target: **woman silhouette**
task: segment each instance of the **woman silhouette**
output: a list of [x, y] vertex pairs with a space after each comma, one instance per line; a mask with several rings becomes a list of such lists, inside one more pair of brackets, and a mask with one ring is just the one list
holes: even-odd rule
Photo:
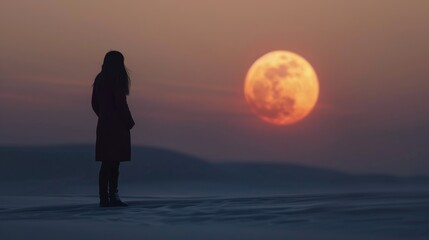
[[92, 107], [98, 118], [96, 133], [96, 144], [95, 161], [102, 161], [99, 173], [99, 187], [100, 207], [119, 206], [128, 206], [118, 197], [118, 188], [119, 166], [120, 162], [131, 160], [131, 144], [130, 131], [135, 124], [127, 103], [126, 97], [129, 93], [130, 81], [124, 62], [124, 57], [119, 51], [110, 51], [105, 56], [101, 71], [96, 77], [93, 84], [92, 99]]

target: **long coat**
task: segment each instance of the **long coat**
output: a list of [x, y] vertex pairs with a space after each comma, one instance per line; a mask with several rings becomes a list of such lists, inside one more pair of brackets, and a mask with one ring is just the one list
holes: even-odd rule
[[98, 118], [96, 133], [96, 148], [95, 161], [111, 162], [131, 161], [131, 140], [130, 131], [135, 124], [127, 103], [125, 91], [117, 87], [107, 85], [99, 88], [95, 86], [93, 88], [91, 105]]

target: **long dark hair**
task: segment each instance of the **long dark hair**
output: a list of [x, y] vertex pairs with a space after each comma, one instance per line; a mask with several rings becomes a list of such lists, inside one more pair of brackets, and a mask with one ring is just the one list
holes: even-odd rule
[[98, 88], [109, 85], [110, 86], [122, 88], [125, 92], [127, 96], [130, 91], [129, 91], [131, 83], [128, 73], [127, 69], [124, 63], [124, 56], [118, 51], [110, 51], [105, 54], [101, 72], [96, 76], [92, 87]]

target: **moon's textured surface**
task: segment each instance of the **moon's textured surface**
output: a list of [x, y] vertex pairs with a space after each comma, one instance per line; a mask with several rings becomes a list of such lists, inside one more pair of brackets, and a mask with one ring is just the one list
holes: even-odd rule
[[319, 93], [319, 85], [317, 76], [312, 66], [302, 57], [294, 53], [286, 51], [274, 51], [266, 54], [256, 60], [250, 68], [246, 76], [244, 90], [246, 100], [257, 115], [268, 123], [279, 125], [284, 125], [296, 123], [306, 117], [313, 109], [317, 101]]

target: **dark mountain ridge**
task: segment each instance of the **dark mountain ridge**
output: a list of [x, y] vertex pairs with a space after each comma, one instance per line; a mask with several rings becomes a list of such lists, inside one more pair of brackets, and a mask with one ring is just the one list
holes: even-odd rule
[[[176, 151], [156, 147], [144, 146], [133, 146], [132, 153], [132, 161], [121, 166], [121, 181], [133, 183], [143, 181], [147, 183], [191, 181], [196, 182], [212, 182], [228, 184], [237, 184], [266, 186], [296, 184], [332, 184], [377, 183], [381, 184], [392, 183], [429, 183], [429, 176], [404, 177], [376, 174], [355, 175], [327, 169], [284, 163], [254, 162], [229, 162], [215, 163], [206, 161], [194, 156]], [[0, 181], [46, 180], [63, 179], [76, 179], [82, 182], [95, 182], [100, 163], [95, 161], [93, 145], [76, 144], [69, 145], [35, 146], [0, 146]]]

